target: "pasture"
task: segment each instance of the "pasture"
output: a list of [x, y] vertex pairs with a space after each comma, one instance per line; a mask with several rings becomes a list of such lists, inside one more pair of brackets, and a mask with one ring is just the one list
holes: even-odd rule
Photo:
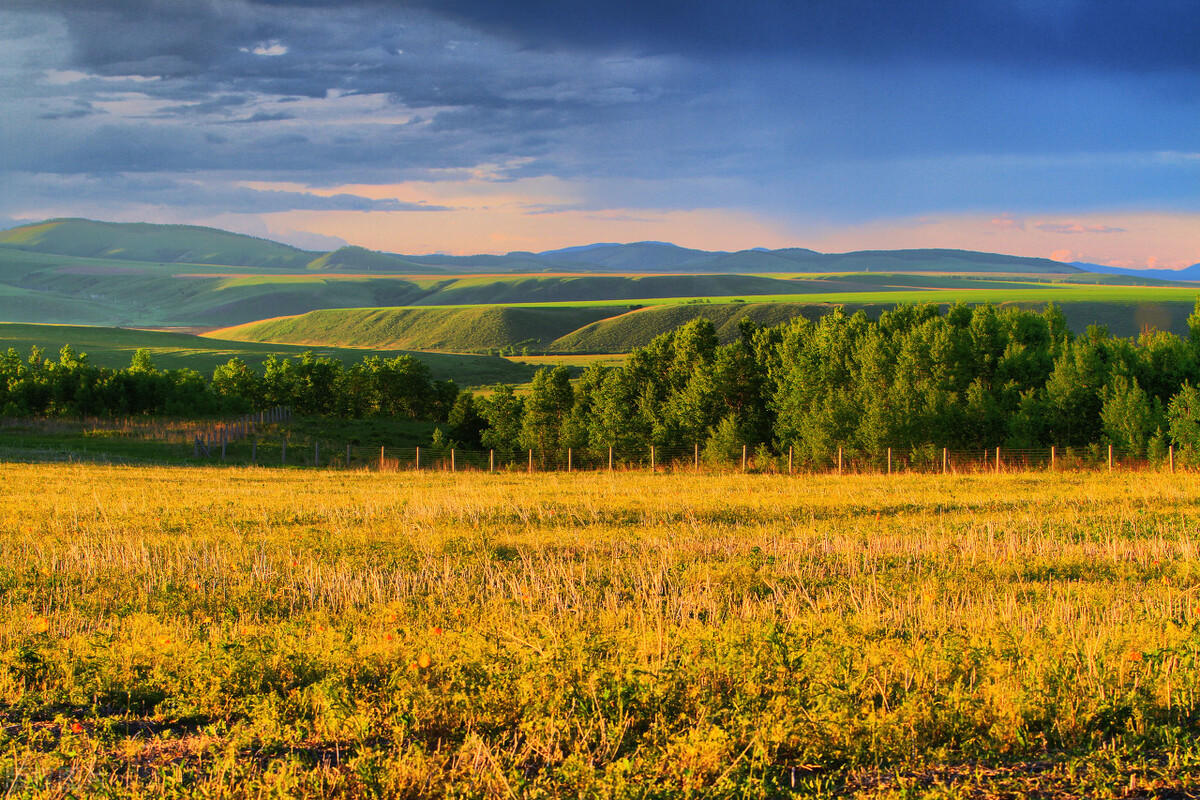
[[661, 797], [1180, 796], [1200, 789], [1200, 509], [1196, 474], [1159, 472], [810, 476], [591, 473], [527, 475], [0, 464], [0, 767], [10, 794], [25, 796]]

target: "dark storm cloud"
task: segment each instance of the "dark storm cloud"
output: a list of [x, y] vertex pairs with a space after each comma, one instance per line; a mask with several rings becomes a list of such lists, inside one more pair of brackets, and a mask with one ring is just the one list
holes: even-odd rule
[[[615, 0], [587, 3], [538, 0], [6, 0], [0, 11], [21, 19], [0, 40], [0, 169], [58, 175], [238, 174], [248, 180], [330, 186], [484, 174], [492, 181], [551, 176], [589, 185], [579, 207], [748, 208], [852, 217], [987, 207], [1018, 200], [1101, 206], [1128, 199], [1177, 205], [1195, 196], [1194, 167], [1121, 158], [1091, 166], [1071, 159], [1077, 153], [1192, 153], [1200, 120], [1200, 13], [1194, 1], [1054, 0]], [[276, 203], [260, 194], [227, 196], [231, 207]], [[174, 203], [207, 203], [209, 199], [164, 192]], [[3, 52], [40, 36], [20, 59]], [[113, 198], [135, 197], [134, 188], [116, 183]], [[233, 191], [217, 180], [213, 192]]]
[[586, 3], [527, 0], [499, 3], [488, 0], [422, 0], [418, 4], [537, 46], [623, 47], [698, 55], [780, 53], [871, 61], [914, 57], [936, 60], [985, 60], [1034, 66], [1079, 65], [1136, 72], [1165, 70], [1198, 71], [1197, 44], [1200, 39], [1200, 11], [1193, 0], [1130, 2], [1123, 0], [714, 0], [614, 0]]
[[[351, 22], [355, 28], [353, 51], [395, 52], [396, 33], [391, 24], [408, 20], [413, 9], [506, 37], [525, 46], [674, 53], [705, 59], [714, 56], [785, 55], [818, 60], [843, 59], [861, 62], [914, 58], [938, 61], [990, 61], [1038, 68], [1079, 66], [1141, 73], [1167, 70], [1194, 73], [1200, 68], [1196, 44], [1200, 39], [1200, 11], [1193, 0], [1160, 0], [1140, 3], [1123, 0], [753, 0], [606, 0], [602, 2], [565, 2], [557, 0], [284, 0], [209, 3], [191, 0], [16, 0], [15, 7], [65, 13], [74, 32], [78, 62], [111, 75], [133, 71], [171, 76], [221, 71], [226, 65], [254, 66], [253, 49], [275, 41], [285, 45], [304, 23], [336, 9], [332, 43], [342, 50], [348, 42], [337, 40], [337, 21]], [[279, 75], [272, 66], [260, 63], [250, 70]]]
[[303, 192], [255, 189], [229, 182], [198, 181], [167, 176], [121, 175], [97, 176], [61, 176], [18, 174], [11, 177], [11, 187], [23, 197], [39, 201], [68, 193], [79, 203], [101, 206], [117, 196], [131, 203], [147, 206], [187, 208], [200, 213], [272, 213], [290, 211], [400, 211], [431, 212], [451, 210], [444, 206], [387, 199], [375, 199], [344, 193], [326, 196]]

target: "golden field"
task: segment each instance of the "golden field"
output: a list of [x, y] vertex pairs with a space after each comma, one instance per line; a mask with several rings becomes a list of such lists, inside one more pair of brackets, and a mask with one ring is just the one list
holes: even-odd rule
[[369, 472], [6, 464], [0, 466], [0, 777], [10, 796], [790, 797], [1161, 796], [1200, 789], [1200, 507], [1197, 475], [1148, 472], [812, 477], [620, 473], [522, 474]]

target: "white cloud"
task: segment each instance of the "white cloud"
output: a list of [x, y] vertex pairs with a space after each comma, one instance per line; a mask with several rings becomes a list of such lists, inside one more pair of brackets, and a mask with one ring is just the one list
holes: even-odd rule
[[277, 40], [273, 40], [259, 44], [253, 48], [241, 48], [241, 52], [249, 52], [260, 56], [275, 57], [285, 55], [288, 51], [288, 47]]

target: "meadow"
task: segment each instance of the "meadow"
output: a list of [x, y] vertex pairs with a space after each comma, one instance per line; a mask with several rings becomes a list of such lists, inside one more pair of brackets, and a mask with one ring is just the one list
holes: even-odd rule
[[1200, 512], [1197, 474], [1155, 472], [1016, 472], [1004, 474], [803, 476], [666, 473], [487, 474], [3, 464], [0, 478], [0, 768], [9, 796], [787, 797], [1185, 796], [1200, 789]]

